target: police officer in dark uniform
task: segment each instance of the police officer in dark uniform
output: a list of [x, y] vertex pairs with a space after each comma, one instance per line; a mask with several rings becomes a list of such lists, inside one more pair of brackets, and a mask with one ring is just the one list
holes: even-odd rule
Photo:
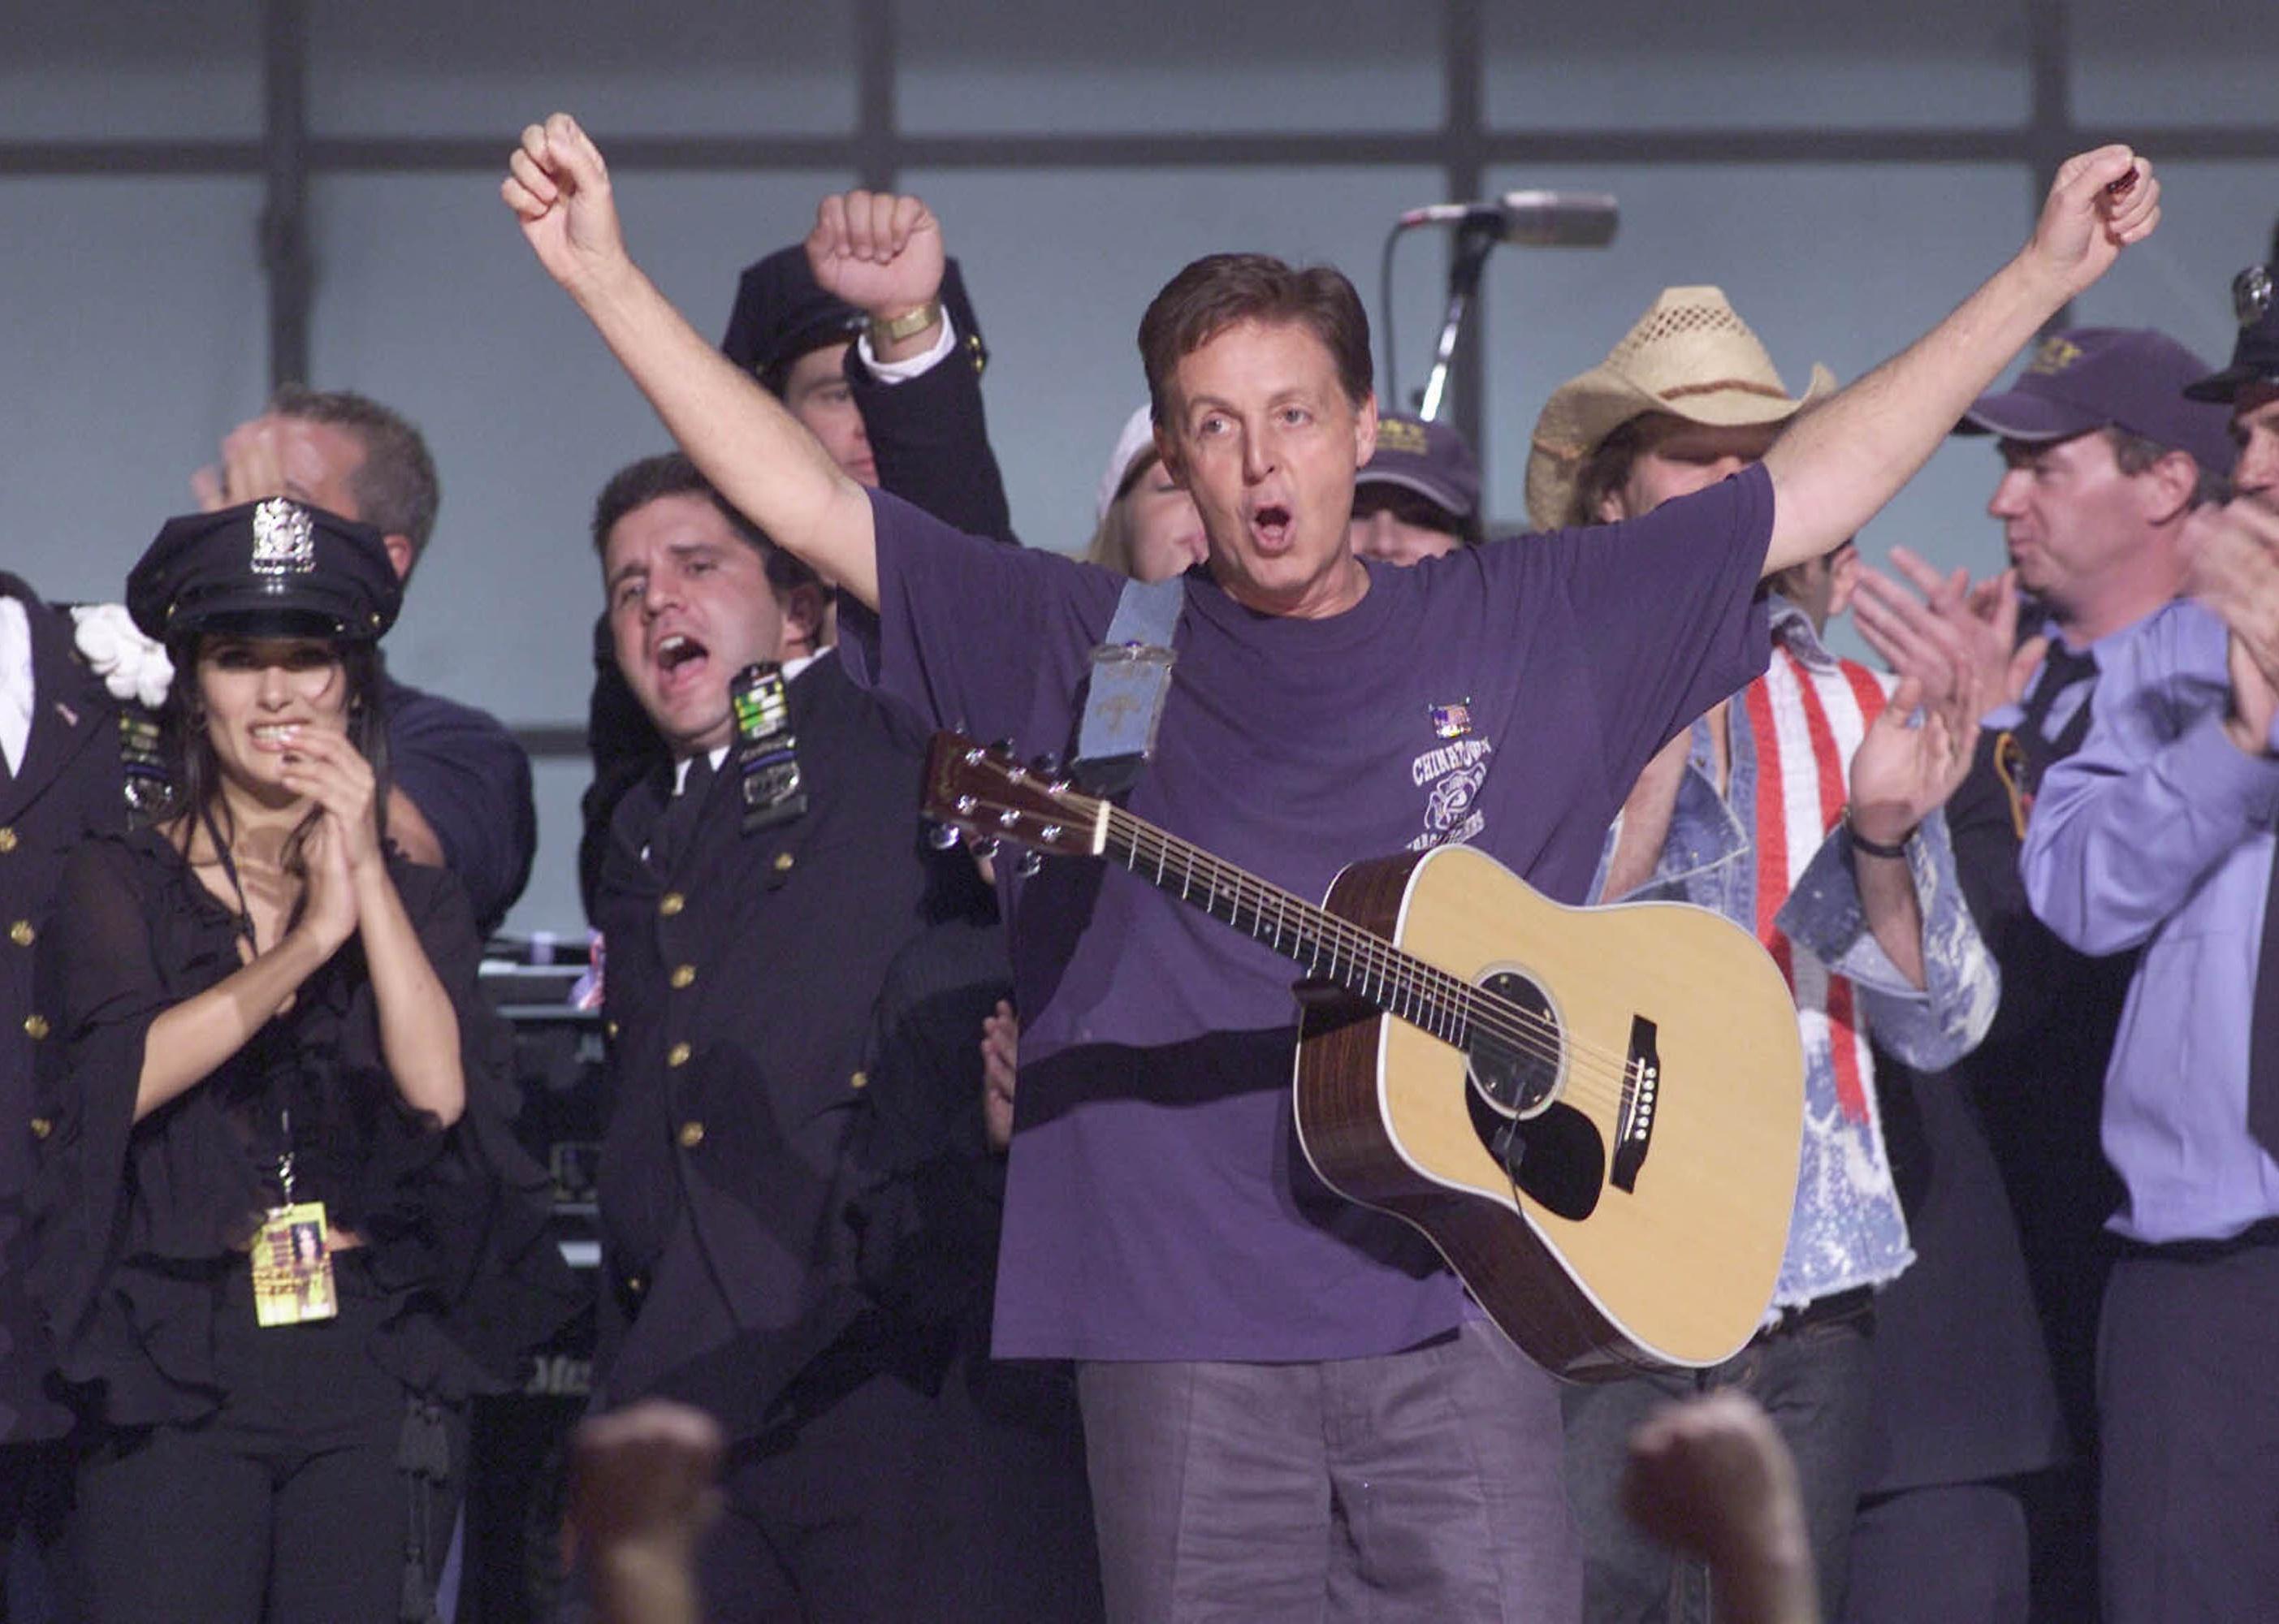
[[[71, 1417], [44, 1390], [52, 1359], [26, 1293], [24, 1201], [35, 1139], [48, 1125], [34, 1118], [33, 1060], [57, 1015], [35, 994], [35, 946], [45, 932], [67, 854], [88, 834], [125, 828], [128, 815], [119, 742], [125, 702], [113, 696], [75, 646], [73, 619], [12, 575], [0, 573], [0, 1620], [8, 1617], [7, 1578], [18, 1538], [28, 1535], [31, 1547], [52, 1549], [60, 1534], [69, 1475], [61, 1441]], [[36, 1585], [30, 1551], [16, 1559], [21, 1586]]]
[[[742, 272], [722, 349], [794, 410], [858, 482], [890, 491], [966, 532], [1016, 544], [1001, 477], [990, 446], [979, 384], [988, 356], [956, 260], [946, 259], [940, 284], [911, 311], [863, 312], [817, 286], [802, 244], [794, 243], [759, 259]], [[590, 916], [612, 808], [661, 758], [663, 746], [618, 670], [606, 620], [595, 627], [595, 678], [589, 706], [588, 744], [595, 775], [581, 802], [580, 886]], [[918, 370], [906, 365], [890, 380], [871, 364], [896, 321], [939, 315], [948, 351]], [[875, 334], [869, 331], [875, 314], [886, 317]]]
[[[618, 663], [672, 757], [626, 793], [616, 810], [601, 867], [595, 911], [608, 946], [604, 1007], [615, 1085], [600, 1175], [605, 1280], [596, 1406], [662, 1394], [707, 1408], [729, 1436], [723, 1514], [699, 1556], [709, 1616], [741, 1619], [958, 1620], [1093, 1617], [1100, 1605], [1072, 1397], [1065, 1386], [1025, 1387], [1009, 1407], [971, 1329], [995, 1237], [994, 1214], [976, 1226], [953, 1146], [910, 1154], [906, 1092], [940, 1082], [873, 1072], [886, 1056], [962, 1052], [971, 1164], [979, 1161], [979, 1016], [994, 1004], [990, 932], [971, 928], [987, 900], [964, 857], [932, 850], [916, 818], [922, 762], [915, 734], [812, 649], [822, 604], [814, 578], [725, 509], [684, 457], [635, 463], [602, 492], [595, 520]], [[907, 1030], [939, 1005], [932, 1043]], [[938, 933], [962, 925], [979, 941], [976, 953]], [[731, 684], [756, 662], [765, 678], [731, 695]], [[897, 1268], [925, 1254], [932, 1230], [938, 1268]]]

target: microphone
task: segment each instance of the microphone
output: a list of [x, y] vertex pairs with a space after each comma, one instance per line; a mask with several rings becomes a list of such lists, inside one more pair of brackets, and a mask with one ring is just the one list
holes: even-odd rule
[[1601, 247], [1612, 240], [1618, 222], [1617, 200], [1609, 194], [1518, 189], [1487, 201], [1432, 204], [1408, 211], [1398, 217], [1395, 229], [1405, 230], [1422, 226], [1446, 224], [1491, 234], [1494, 240], [1527, 247]]

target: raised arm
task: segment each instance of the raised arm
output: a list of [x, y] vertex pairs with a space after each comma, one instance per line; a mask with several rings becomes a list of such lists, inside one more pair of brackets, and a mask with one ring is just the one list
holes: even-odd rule
[[870, 607], [878, 604], [878, 576], [872, 515], [867, 496], [775, 400], [693, 329], [627, 256], [602, 153], [568, 115], [558, 113], [525, 130], [501, 191], [545, 270], [577, 303], [677, 440], [725, 497], [779, 543]]
[[2020, 348], [2063, 305], [2104, 274], [2123, 247], [2146, 236], [2159, 221], [2159, 187], [2147, 163], [2115, 144], [2070, 158], [2059, 171], [2030, 241], [2022, 251], [1929, 333], [1818, 407], [1799, 416], [1763, 459], [1776, 488], [1776, 517], [1764, 570], [1768, 575], [1827, 552], [1857, 532], [1914, 475]]

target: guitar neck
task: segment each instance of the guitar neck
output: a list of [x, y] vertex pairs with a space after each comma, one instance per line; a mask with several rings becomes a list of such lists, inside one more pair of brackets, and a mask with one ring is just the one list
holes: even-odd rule
[[1155, 885], [1257, 940], [1304, 968], [1309, 977], [1337, 984], [1374, 1006], [1460, 1047], [1469, 1046], [1477, 990], [1377, 936], [1109, 802], [1101, 835], [1101, 854]]

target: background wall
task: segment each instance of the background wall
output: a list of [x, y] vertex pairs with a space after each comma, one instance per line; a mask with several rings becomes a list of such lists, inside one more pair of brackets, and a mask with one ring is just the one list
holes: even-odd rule
[[[115, 597], [125, 571], [223, 435], [283, 377], [369, 392], [423, 425], [443, 471], [442, 524], [389, 652], [405, 678], [487, 707], [522, 732], [538, 762], [540, 868], [510, 929], [577, 929], [572, 863], [595, 571], [584, 534], [591, 496], [615, 466], [664, 442], [645, 407], [522, 247], [495, 188], [518, 126], [556, 105], [578, 111], [610, 155], [635, 252], [703, 329], [721, 328], [740, 266], [803, 233], [819, 194], [860, 181], [920, 191], [964, 263], [994, 355], [986, 392], [1018, 525], [1032, 545], [1080, 546], [1100, 463], [1141, 387], [1131, 336], [1146, 297], [1193, 254], [1239, 245], [1340, 264], [1377, 311], [1382, 235], [1400, 207], [1529, 186], [1589, 186], [1621, 198], [1621, 234], [1601, 252], [1498, 249], [1463, 355], [1452, 410], [1482, 448], [1493, 517], [1518, 525], [1527, 431], [1551, 387], [1597, 361], [1665, 283], [1722, 283], [1796, 386], [1814, 359], [1851, 377], [1930, 324], [2020, 241], [2057, 159], [2104, 139], [2129, 139], [2163, 163], [2163, 228], [2074, 310], [2076, 320], [2162, 326], [2219, 363], [2229, 349], [2229, 278], [2265, 249], [2279, 203], [2279, 42], [2220, 0], [1733, 0], [1677, 10], [1659, 0], [1555, 8], [1481, 0], [1091, 3], [1077, 0], [503, 0], [466, 8], [433, 0], [128, 0], [79, 8], [0, 1], [0, 562], [56, 597]], [[1871, 558], [1897, 540], [1979, 571], [1999, 564], [1990, 448], [1966, 441], [1947, 448], [1862, 538]], [[1416, 232], [1398, 249], [1393, 295], [1402, 397], [1416, 387], [1439, 318], [1446, 243]]]

